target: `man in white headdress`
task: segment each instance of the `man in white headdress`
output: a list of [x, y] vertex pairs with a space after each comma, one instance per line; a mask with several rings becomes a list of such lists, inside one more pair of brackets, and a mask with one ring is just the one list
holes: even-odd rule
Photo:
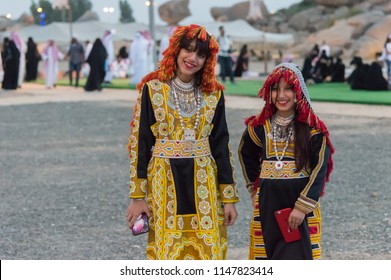
[[106, 49], [108, 55], [106, 61], [106, 74], [104, 80], [105, 83], [111, 83], [113, 76], [110, 67], [113, 62], [114, 62], [115, 58], [114, 46], [113, 39], [115, 32], [115, 30], [106, 30], [103, 36], [102, 41], [103, 44]]
[[133, 69], [133, 74], [130, 78], [130, 84], [138, 84], [141, 80], [149, 71], [148, 69], [149, 67], [148, 51], [150, 44], [148, 40], [144, 38], [141, 31], [138, 31], [135, 36], [130, 48], [130, 52], [131, 66]]
[[49, 40], [45, 48], [43, 49], [42, 54], [42, 58], [44, 62], [45, 80], [46, 87], [49, 89], [56, 86], [58, 74], [59, 72], [59, 60], [61, 60], [64, 58], [64, 54], [59, 50], [54, 40]]
[[177, 26], [169, 26], [166, 33], [163, 37], [160, 42], [159, 49], [159, 60], [160, 62], [163, 58], [163, 54], [162, 54], [167, 47], [168, 47], [169, 43], [169, 39], [171, 36], [176, 27]]
[[15, 42], [16, 46], [18, 49], [20, 53], [19, 67], [18, 86], [20, 88], [24, 80], [25, 72], [25, 61], [26, 63], [25, 57], [27, 50], [27, 46], [26, 44], [20, 36], [14, 31], [12, 31], [10, 35], [11, 39]]

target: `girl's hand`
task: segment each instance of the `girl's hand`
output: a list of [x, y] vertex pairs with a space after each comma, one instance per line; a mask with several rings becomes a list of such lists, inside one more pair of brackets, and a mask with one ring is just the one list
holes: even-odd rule
[[297, 229], [299, 225], [301, 225], [305, 217], [305, 214], [300, 211], [296, 209], [293, 209], [289, 216], [288, 221], [288, 223], [291, 229], [293, 230]]
[[149, 218], [152, 214], [151, 210], [149, 208], [145, 199], [135, 200], [137, 199], [131, 199], [130, 203], [127, 209], [127, 219], [130, 230], [133, 226], [138, 217], [143, 213], [146, 213]]
[[228, 203], [224, 204], [224, 225], [228, 226], [233, 225], [238, 215], [238, 214], [236, 210], [235, 205], [232, 203]]

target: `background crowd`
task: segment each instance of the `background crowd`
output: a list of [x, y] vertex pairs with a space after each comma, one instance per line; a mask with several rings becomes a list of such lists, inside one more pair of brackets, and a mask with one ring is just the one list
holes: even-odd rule
[[[68, 76], [69, 80], [69, 85], [79, 87], [79, 82], [81, 77], [86, 77], [87, 81], [84, 86], [85, 91], [101, 90], [103, 83], [111, 84], [113, 78], [129, 78], [129, 84], [136, 84], [140, 82], [142, 77], [154, 69], [153, 56], [154, 43], [148, 31], [139, 31], [128, 47], [124, 45], [116, 52], [113, 38], [115, 34], [115, 30], [106, 30], [101, 38], [97, 38], [92, 44], [88, 39], [82, 44], [78, 38], [72, 38], [67, 51], [63, 51], [59, 48], [54, 39], [48, 41], [40, 50], [37, 44], [32, 37], [29, 37], [26, 44], [22, 38], [15, 32], [11, 32], [9, 37], [4, 37], [1, 49], [0, 68], [0, 78], [3, 90], [15, 90], [21, 87], [23, 81], [29, 82], [34, 81], [40, 78], [40, 73], [44, 78], [46, 87], [49, 89], [55, 87], [59, 76]], [[68, 69], [61, 72], [58, 65], [62, 61], [68, 61]], [[42, 64], [40, 69], [39, 65], [40, 60]]]
[[[0, 61], [0, 78], [3, 90], [14, 90], [21, 87], [23, 81], [29, 82], [44, 78], [47, 89], [55, 87], [58, 77], [69, 77], [69, 84], [78, 88], [80, 77], [87, 78], [83, 88], [87, 91], [102, 91], [102, 83], [111, 84], [114, 78], [120, 78], [129, 79], [129, 84], [136, 85], [141, 81], [142, 77], [155, 69], [154, 56], [154, 50], [157, 50], [156, 57], [159, 62], [163, 57], [163, 53], [168, 45], [168, 39], [176, 26], [169, 26], [166, 34], [156, 47], [149, 31], [139, 31], [129, 44], [125, 44], [116, 48], [114, 42], [115, 30], [106, 30], [101, 38], [97, 38], [93, 43], [88, 40], [82, 43], [76, 38], [72, 38], [67, 51], [61, 51], [54, 40], [50, 40], [43, 46], [39, 48], [33, 38], [29, 37], [26, 42], [14, 31], [7, 37], [3, 39]], [[373, 61], [365, 63], [361, 57], [353, 56], [349, 62], [344, 63], [340, 56], [335, 56], [326, 41], [314, 45], [304, 57], [301, 69], [306, 83], [321, 83], [328, 82], [347, 83], [352, 90], [370, 90], [374, 91], [391, 89], [391, 33], [385, 40], [383, 51]], [[217, 38], [220, 47], [218, 55], [219, 75], [222, 82], [228, 78], [234, 85], [236, 78], [247, 79], [252, 75], [249, 65], [251, 61], [259, 59], [246, 44], [237, 45], [233, 48], [231, 39], [221, 25], [220, 34]], [[292, 62], [293, 58], [288, 55], [284, 57], [279, 50], [279, 59], [276, 59], [276, 65], [280, 62]], [[59, 61], [69, 61], [67, 70], [59, 71]]]

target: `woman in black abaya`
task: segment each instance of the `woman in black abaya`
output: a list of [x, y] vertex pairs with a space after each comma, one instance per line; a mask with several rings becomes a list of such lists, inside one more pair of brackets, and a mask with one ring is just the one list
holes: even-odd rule
[[37, 48], [37, 46], [33, 39], [29, 36], [27, 44], [26, 61], [26, 73], [25, 80], [28, 81], [34, 81], [37, 79], [38, 69], [38, 65], [39, 61], [41, 58]]
[[18, 85], [19, 62], [20, 58], [20, 53], [14, 41], [5, 38], [4, 40], [2, 56], [4, 71], [4, 76], [2, 84], [2, 89], [17, 89]]
[[84, 88], [87, 91], [92, 91], [96, 90], [100, 91], [102, 88], [102, 83], [105, 76], [105, 61], [108, 54], [101, 40], [97, 38], [94, 43], [90, 53], [86, 61], [90, 66], [90, 72], [86, 84]]

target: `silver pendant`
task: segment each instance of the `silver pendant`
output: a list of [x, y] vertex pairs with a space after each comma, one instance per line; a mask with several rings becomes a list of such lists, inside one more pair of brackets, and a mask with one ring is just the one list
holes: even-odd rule
[[187, 128], [184, 130], [183, 139], [184, 140], [190, 140], [194, 141], [195, 139], [195, 131], [196, 130]]
[[283, 162], [279, 160], [279, 162], [278, 160], [275, 164], [275, 168], [277, 171], [281, 170], [283, 166]]

